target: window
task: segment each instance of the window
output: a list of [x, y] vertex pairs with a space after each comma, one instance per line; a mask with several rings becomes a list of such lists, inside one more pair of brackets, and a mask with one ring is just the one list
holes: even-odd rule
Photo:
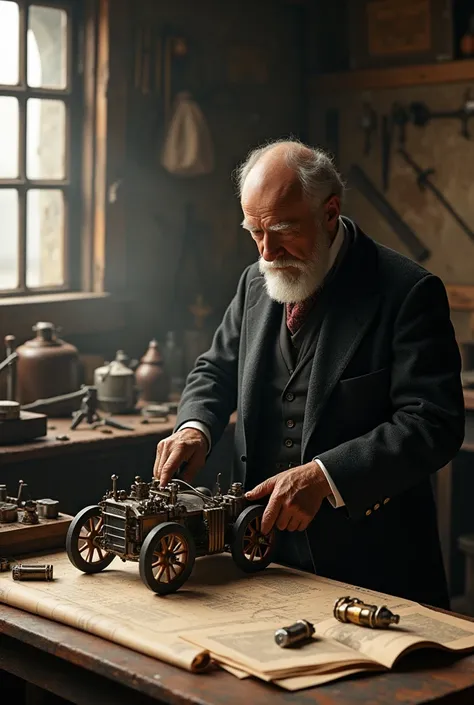
[[81, 263], [77, 248], [80, 229], [79, 199], [81, 138], [81, 108], [77, 71], [73, 70], [71, 57], [76, 49], [75, 22], [71, 6], [64, 2], [33, 2], [29, 0], [0, 0], [0, 295], [48, 292], [75, 288]]

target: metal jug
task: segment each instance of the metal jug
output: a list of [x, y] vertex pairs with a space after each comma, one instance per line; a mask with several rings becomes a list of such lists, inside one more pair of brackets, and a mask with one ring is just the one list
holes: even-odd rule
[[120, 413], [125, 413], [133, 411], [136, 401], [135, 375], [133, 370], [124, 362], [127, 358], [122, 350], [118, 350], [116, 354], [115, 360], [100, 367], [94, 371], [94, 385], [97, 389], [98, 406], [101, 410], [115, 414]]

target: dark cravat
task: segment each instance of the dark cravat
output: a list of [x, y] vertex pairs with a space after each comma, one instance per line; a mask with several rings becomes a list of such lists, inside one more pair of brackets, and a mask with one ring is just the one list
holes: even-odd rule
[[302, 325], [315, 302], [317, 295], [317, 291], [316, 293], [304, 300], [305, 301], [290, 304], [286, 304], [286, 323], [291, 335], [295, 335]]

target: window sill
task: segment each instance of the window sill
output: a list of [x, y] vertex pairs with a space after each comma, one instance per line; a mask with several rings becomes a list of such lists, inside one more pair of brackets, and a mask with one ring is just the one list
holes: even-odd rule
[[0, 298], [0, 312], [3, 334], [13, 334], [20, 341], [31, 337], [32, 326], [38, 321], [51, 321], [57, 326], [61, 327], [65, 335], [76, 335], [100, 333], [119, 329], [125, 326], [124, 307], [124, 301], [107, 293], [75, 292], [58, 293], [50, 294]]

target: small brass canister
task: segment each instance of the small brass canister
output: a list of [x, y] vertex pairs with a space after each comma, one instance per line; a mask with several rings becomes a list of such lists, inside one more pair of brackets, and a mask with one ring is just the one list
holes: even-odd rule
[[0, 523], [13, 523], [18, 521], [18, 509], [17, 505], [9, 502], [0, 502]]
[[25, 580], [38, 580], [49, 581], [53, 580], [53, 564], [47, 564], [31, 565], [25, 564], [16, 564], [12, 570], [12, 576], [14, 580], [22, 581]]
[[301, 619], [290, 625], [276, 630], [274, 636], [276, 644], [282, 648], [287, 648], [305, 641], [311, 638], [315, 631], [313, 624], [303, 619]]
[[367, 604], [356, 598], [347, 597], [340, 597], [335, 603], [333, 612], [334, 616], [338, 621], [355, 624], [361, 626], [372, 628], [384, 628], [388, 627], [392, 624], [398, 624], [400, 619], [399, 615], [395, 615], [385, 606], [379, 607]]

